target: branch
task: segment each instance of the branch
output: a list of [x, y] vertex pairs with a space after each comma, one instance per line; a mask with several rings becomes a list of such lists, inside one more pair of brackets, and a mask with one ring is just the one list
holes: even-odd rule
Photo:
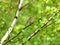
[[[21, 10], [27, 6], [28, 6], [30, 2], [36, 3], [35, 2], [38, 0], [32, 0], [34, 1], [31, 0], [30, 1], [23, 5], [19, 10]], [[11, 9], [15, 8], [19, 5], [14, 5], [16, 6], [11, 7]]]
[[[42, 27], [41, 25], [42, 31], [46, 25], [51, 21], [53, 17], [57, 15], [58, 12], [60, 12], [60, 10], [59, 10], [50, 17], [49, 18], [43, 25]], [[23, 45], [28, 41], [39, 32], [41, 31], [38, 29], [28, 37], [26, 41], [24, 41], [19, 45]]]
[[24, 0], [20, 0], [18, 7], [18, 9], [15, 16], [13, 21], [10, 27], [6, 33], [3, 37], [0, 42], [0, 45], [4, 44], [3, 43], [8, 37], [12, 31], [16, 23], [19, 13], [19, 9], [21, 8], [23, 1]]

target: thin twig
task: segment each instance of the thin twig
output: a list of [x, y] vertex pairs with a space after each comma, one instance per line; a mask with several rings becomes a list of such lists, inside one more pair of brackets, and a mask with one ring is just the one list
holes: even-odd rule
[[[2, 45], [4, 45], [11, 41], [13, 39], [17, 38], [17, 36], [23, 31], [19, 31], [21, 32], [17, 32], [19, 33], [17, 34], [13, 37], [7, 41]], [[24, 30], [33, 24], [32, 22], [31, 24], [30, 24], [27, 26], [26, 26], [20, 30]]]

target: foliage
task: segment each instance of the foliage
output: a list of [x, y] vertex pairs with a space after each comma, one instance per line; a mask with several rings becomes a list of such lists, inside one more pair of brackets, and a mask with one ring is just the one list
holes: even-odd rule
[[[24, 1], [23, 5], [30, 1], [31, 1], [28, 5], [29, 6], [24, 7], [20, 12], [20, 14], [18, 18], [17, 22], [12, 32], [6, 41], [10, 39], [16, 35], [19, 31], [22, 31], [22, 33], [18, 35], [15, 39], [13, 39], [6, 44], [4, 45], [19, 45], [21, 42], [26, 41], [27, 37], [31, 35], [29, 34], [32, 34], [38, 27], [40, 30], [41, 31], [37, 34], [30, 40], [25, 43], [25, 45], [60, 45], [60, 34], [59, 36], [60, 32], [60, 13], [56, 13], [58, 14], [54, 17], [53, 18], [47, 25], [49, 26], [46, 27], [42, 29], [44, 30], [41, 30], [41, 26], [45, 23], [46, 20], [49, 20], [47, 19], [55, 13], [53, 12], [56, 12], [59, 8], [60, 10], [60, 0], [37, 0], [34, 2], [32, 2], [32, 0], [24, 0]], [[13, 21], [15, 15], [18, 5], [19, 0], [1, 0], [0, 3], [0, 41], [1, 39], [4, 35], [10, 26], [12, 21]], [[26, 23], [27, 21], [31, 16], [34, 16], [35, 17], [34, 22], [32, 25], [25, 29], [21, 29], [23, 28], [28, 24]], [[40, 19], [38, 22], [39, 17]]]

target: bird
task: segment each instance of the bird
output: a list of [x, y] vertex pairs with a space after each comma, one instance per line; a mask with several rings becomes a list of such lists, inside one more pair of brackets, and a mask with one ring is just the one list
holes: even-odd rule
[[35, 18], [35, 16], [30, 16], [26, 23], [26, 27], [27, 26], [33, 23]]

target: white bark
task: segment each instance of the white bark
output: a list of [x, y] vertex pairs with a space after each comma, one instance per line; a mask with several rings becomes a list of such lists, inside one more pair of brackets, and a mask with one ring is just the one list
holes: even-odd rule
[[[3, 43], [8, 37], [12, 31], [14, 27], [15, 23], [16, 25], [17, 18], [14, 18], [14, 19], [10, 27], [6, 33], [3, 37], [0, 42], [0, 45], [4, 44]], [[20, 0], [20, 2], [18, 8], [18, 9], [15, 16], [18, 17], [19, 13], [19, 9], [21, 8], [23, 1], [24, 0]]]

